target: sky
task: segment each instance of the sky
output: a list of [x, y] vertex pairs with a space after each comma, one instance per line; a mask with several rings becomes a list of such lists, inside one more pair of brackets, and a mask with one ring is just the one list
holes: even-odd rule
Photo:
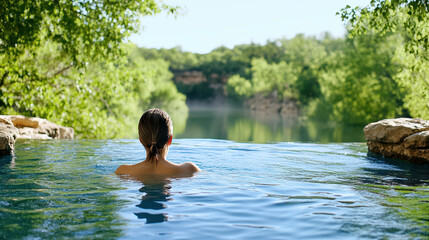
[[329, 32], [335, 37], [345, 37], [345, 26], [337, 12], [347, 5], [364, 7], [369, 4], [371, 0], [236, 0], [164, 0], [165, 4], [182, 7], [181, 14], [177, 16], [170, 15], [163, 13], [153, 16], [148, 16], [141, 19], [143, 29], [139, 33], [131, 35], [130, 40], [139, 47], [154, 48], [171, 48], [179, 46], [185, 51], [197, 53], [206, 53], [220, 46], [231, 48], [239, 44], [255, 43], [264, 44], [269, 40], [274, 40], [282, 38], [292, 39], [296, 34], [302, 33], [308, 36], [320, 36], [325, 32]]

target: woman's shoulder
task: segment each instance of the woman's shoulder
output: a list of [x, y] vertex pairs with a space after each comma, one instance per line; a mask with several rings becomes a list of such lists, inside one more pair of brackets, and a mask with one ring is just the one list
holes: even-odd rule
[[115, 174], [119, 174], [134, 175], [142, 173], [145, 173], [147, 170], [143, 164], [139, 163], [138, 164], [130, 165], [126, 164], [119, 166], [115, 172]]
[[183, 171], [191, 173], [193, 173], [201, 171], [199, 167], [195, 164], [191, 162], [186, 162], [180, 165], [180, 166], [183, 170]]
[[128, 174], [129, 172], [129, 168], [130, 170], [131, 165], [122, 165], [120, 166], [116, 169], [115, 174]]
[[159, 164], [157, 169], [152, 169], [154, 168], [149, 169], [143, 165], [121, 165], [116, 169], [115, 174], [124, 175], [128, 175], [151, 174], [168, 174], [166, 175], [175, 174], [183, 174], [181, 173], [189, 174], [193, 174], [197, 172], [202, 171], [195, 164], [190, 162], [186, 162], [181, 164], [176, 164], [169, 162]]

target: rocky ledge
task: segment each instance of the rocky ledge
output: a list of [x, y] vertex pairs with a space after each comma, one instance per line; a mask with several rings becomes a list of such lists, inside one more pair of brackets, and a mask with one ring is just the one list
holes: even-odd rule
[[18, 115], [0, 115], [0, 156], [6, 155], [10, 155], [14, 148], [15, 140], [18, 139], [74, 139], [74, 132], [73, 128], [65, 127], [56, 124], [49, 121], [45, 119], [34, 117], [26, 117]]
[[402, 118], [398, 118], [396, 119], [387, 119], [369, 124], [364, 128], [364, 131], [369, 151], [380, 154], [386, 157], [403, 159], [415, 162], [423, 162], [429, 163], [429, 121], [420, 119]]

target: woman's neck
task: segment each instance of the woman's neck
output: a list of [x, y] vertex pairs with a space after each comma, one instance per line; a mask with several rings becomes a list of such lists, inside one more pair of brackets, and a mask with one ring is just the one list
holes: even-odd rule
[[146, 159], [142, 162], [150, 162], [154, 163], [158, 161], [167, 161], [166, 156], [167, 158], [168, 150], [168, 146], [160, 150], [160, 154], [159, 154], [157, 159], [154, 160], [156, 161], [149, 160], [149, 156], [148, 152], [149, 152], [147, 148], [146, 150], [146, 154], [147, 152]]
[[142, 162], [151, 162], [153, 163], [161, 161], [167, 161], [166, 156], [164, 155], [158, 155], [158, 158], [153, 161], [151, 160], [149, 160], [149, 156], [147, 155], [145, 160]]

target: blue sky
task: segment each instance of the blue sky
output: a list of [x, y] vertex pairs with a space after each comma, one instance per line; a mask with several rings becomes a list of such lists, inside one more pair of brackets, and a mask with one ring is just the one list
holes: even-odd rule
[[130, 41], [141, 47], [156, 48], [171, 48], [177, 46], [181, 46], [183, 50], [200, 53], [206, 53], [219, 46], [233, 47], [234, 45], [254, 42], [264, 44], [268, 40], [283, 38], [293, 38], [297, 33], [302, 33], [308, 36], [319, 36], [325, 32], [329, 32], [336, 37], [341, 37], [345, 35], [345, 26], [336, 12], [347, 5], [356, 6], [367, 6], [371, 0], [349, 0], [345, 1], [337, 0], [164, 0], [165, 4], [181, 6], [183, 14], [176, 17], [162, 13], [162, 14], [142, 18], [142, 30], [137, 34], [131, 35]]

